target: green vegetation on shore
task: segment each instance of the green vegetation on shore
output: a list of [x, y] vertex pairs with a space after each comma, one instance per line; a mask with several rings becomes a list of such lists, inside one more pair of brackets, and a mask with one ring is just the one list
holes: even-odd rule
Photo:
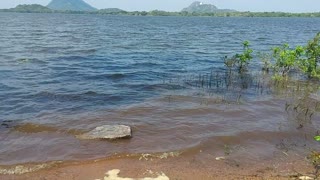
[[320, 12], [310, 13], [295, 13], [273, 12], [236, 12], [238, 11], [230, 12], [221, 12], [207, 13], [189, 12], [185, 11], [177, 12], [170, 12], [158, 10], [148, 11], [134, 11], [130, 12], [115, 8], [97, 10], [95, 11], [76, 11], [64, 10], [66, 11], [60, 10], [53, 10], [41, 5], [35, 4], [30, 5], [18, 5], [17, 7], [9, 9], [0, 9], [0, 12], [6, 12], [29, 13], [56, 13], [79, 14], [91, 14], [112, 15], [116, 15], [139, 16], [197, 16], [220, 17], [320, 17]]
[[[320, 70], [319, 66], [320, 60], [320, 32], [304, 46], [298, 46], [294, 48], [290, 48], [289, 44], [285, 44], [281, 46], [272, 48], [272, 52], [260, 58], [263, 64], [262, 70], [268, 73], [272, 70], [274, 79], [279, 80], [286, 79], [291, 72], [298, 72], [305, 76], [309, 79], [320, 79]], [[244, 50], [242, 54], [237, 54], [229, 58], [225, 57], [225, 65], [230, 69], [238, 69], [240, 73], [248, 70], [247, 67], [249, 63], [253, 58], [252, 54], [253, 50], [249, 46], [249, 42], [245, 41], [243, 44]]]
[[44, 6], [37, 4], [33, 4], [29, 5], [19, 5], [14, 8], [8, 9], [0, 9], [0, 12], [10, 12], [27, 13], [53, 13], [54, 11]]

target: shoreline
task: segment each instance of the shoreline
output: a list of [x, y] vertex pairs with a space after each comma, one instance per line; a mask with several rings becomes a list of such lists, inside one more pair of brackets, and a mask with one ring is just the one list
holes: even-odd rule
[[58, 179], [77, 179], [81, 180], [90, 179], [103, 179], [108, 176], [105, 174], [114, 170], [120, 170], [119, 177], [141, 178], [150, 177], [155, 178], [161, 176], [171, 179], [191, 180], [194, 179], [254, 179], [297, 179], [303, 176], [315, 178], [315, 170], [312, 165], [305, 158], [294, 153], [283, 154], [260, 160], [257, 159], [244, 161], [235, 159], [231, 156], [224, 159], [215, 158], [203, 151], [199, 151], [193, 155], [182, 154], [177, 156], [171, 156], [166, 158], [152, 157], [141, 158], [144, 156], [123, 157], [119, 158], [107, 158], [87, 161], [75, 162], [66, 162], [53, 164], [52, 166], [34, 172], [17, 175], [0, 175], [0, 179], [5, 180], [34, 179], [32, 180], [43, 179], [51, 180]]
[[[316, 171], [309, 157], [312, 149], [317, 149], [318, 145], [313, 138], [314, 127], [305, 123], [304, 129], [299, 129], [294, 122], [282, 124], [281, 118], [276, 118], [274, 108], [277, 107], [282, 117], [283, 111], [282, 107], [285, 101], [279, 100], [273, 102], [262, 100], [233, 106], [228, 104], [228, 111], [237, 113], [239, 118], [233, 121], [234, 113], [229, 114], [232, 120], [228, 121], [228, 116], [224, 116], [223, 122], [233, 122], [232, 127], [238, 127], [237, 122], [246, 122], [246, 115], [242, 121], [238, 112], [246, 111], [246, 107], [254, 107], [260, 114], [253, 119], [257, 119], [261, 116], [273, 119], [268, 125], [274, 124], [273, 128], [269, 129], [264, 126], [256, 129], [245, 129], [235, 134], [224, 134], [226, 126], [219, 130], [216, 126], [208, 127], [208, 125], [203, 127], [209, 133], [214, 132], [219, 134], [204, 137], [194, 146], [175, 151], [167, 147], [176, 138], [187, 138], [189, 143], [193, 142], [190, 136], [191, 126], [195, 137], [198, 132], [206, 133], [202, 129], [195, 130], [195, 124], [202, 121], [194, 121], [190, 126], [166, 141], [160, 141], [169, 131], [163, 131], [164, 135], [160, 138], [150, 139], [152, 146], [160, 145], [169, 151], [146, 150], [149, 148], [136, 152], [130, 151], [129, 146], [124, 146], [127, 152], [107, 154], [112, 146], [105, 146], [107, 141], [96, 140], [92, 141], [82, 141], [92, 154], [101, 144], [100, 151], [101, 158], [96, 158], [92, 156], [90, 160], [81, 157], [76, 152], [74, 156], [81, 159], [57, 161], [51, 161], [45, 162], [45, 158], [36, 163], [0, 165], [0, 179], [6, 180], [17, 179], [70, 179], [104, 179], [105, 173], [115, 170], [120, 170], [119, 176], [133, 178], [156, 177], [163, 174], [170, 179], [192, 180], [197, 179], [288, 179], [296, 179], [301, 176], [315, 177]], [[50, 136], [50, 134], [59, 134], [63, 139], [70, 138], [78, 142], [73, 133], [67, 135], [58, 133], [62, 130], [37, 125], [27, 124], [15, 128], [16, 133], [26, 133], [37, 137]], [[172, 110], [174, 114], [193, 117], [207, 112], [212, 118], [227, 111], [213, 102], [214, 110], [208, 101], [208, 106], [186, 112], [184, 107], [181, 111]], [[116, 116], [143, 116], [152, 117], [148, 114], [153, 114], [157, 108], [151, 109], [146, 109], [145, 104], [133, 106], [115, 113]], [[130, 147], [134, 149], [139, 147], [148, 142], [145, 135], [141, 134], [145, 126], [140, 127], [137, 123], [134, 127], [135, 131], [132, 141], [137, 141], [135, 146]], [[186, 102], [186, 98], [179, 97], [172, 99], [172, 103]], [[109, 145], [126, 145], [128, 141], [118, 140]], [[153, 103], [162, 105], [163, 98]], [[258, 109], [266, 107], [274, 107], [261, 111]], [[265, 116], [273, 112], [273, 117]], [[169, 132], [179, 132], [179, 128]], [[41, 154], [31, 154], [39, 158]], [[160, 114], [166, 116], [170, 111]], [[62, 150], [70, 147], [60, 146]], [[241, 124], [242, 129], [248, 126]], [[42, 157], [49, 158], [47, 153]], [[193, 99], [187, 98], [190, 103]], [[164, 121], [164, 125], [169, 124]], [[253, 126], [251, 120], [249, 124]], [[47, 131], [41, 133], [43, 129]]]

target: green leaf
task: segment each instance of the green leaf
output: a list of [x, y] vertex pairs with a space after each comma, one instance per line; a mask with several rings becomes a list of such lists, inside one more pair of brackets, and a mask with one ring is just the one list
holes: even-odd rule
[[314, 136], [314, 138], [316, 141], [320, 141], [320, 136], [318, 135], [319, 136]]

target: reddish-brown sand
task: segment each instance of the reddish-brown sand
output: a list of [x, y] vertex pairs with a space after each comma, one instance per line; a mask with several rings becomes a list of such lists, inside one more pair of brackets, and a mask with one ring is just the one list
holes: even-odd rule
[[173, 180], [210, 180], [215, 179], [219, 180], [226, 179], [243, 179], [247, 180], [264, 179], [297, 179], [301, 176], [306, 176], [313, 177], [314, 169], [307, 159], [294, 153], [280, 153], [269, 159], [253, 160], [246, 158], [242, 158], [238, 159], [232, 156], [225, 156], [225, 160], [218, 160], [210, 154], [200, 151], [192, 155], [186, 154], [182, 154], [177, 157], [162, 158], [147, 156], [144, 158], [137, 156], [130, 157], [112, 158], [82, 162], [68, 162], [59, 164], [49, 168], [34, 172], [20, 175], [0, 175], [0, 180], [24, 180], [28, 179], [33, 180], [61, 180], [89, 180], [102, 179], [109, 170], [116, 169], [121, 169], [119, 176], [122, 177], [139, 178], [156, 176], [156, 173], [163, 173]]

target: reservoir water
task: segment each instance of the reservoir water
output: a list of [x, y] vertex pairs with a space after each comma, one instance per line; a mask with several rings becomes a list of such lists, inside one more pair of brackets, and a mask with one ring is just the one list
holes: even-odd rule
[[[191, 152], [195, 149], [211, 152], [221, 150], [225, 145], [249, 147], [252, 151], [251, 158], [267, 156], [275, 151], [283, 142], [294, 146], [296, 150], [318, 146], [312, 139], [319, 127], [320, 113], [315, 109], [309, 123], [299, 130], [297, 121], [301, 120], [301, 114], [288, 112], [286, 106], [292, 100], [274, 95], [272, 90], [258, 96], [254, 89], [247, 90], [240, 103], [231, 103], [221, 100], [221, 92], [212, 90], [211, 85], [203, 85], [202, 75], [213, 74], [218, 76], [225, 70], [223, 58], [242, 51], [242, 42], [248, 40], [255, 51], [265, 52], [276, 46], [287, 43], [293, 46], [306, 44], [320, 29], [320, 18], [224, 18], [202, 17], [151, 17], [51, 14], [32, 14], [0, 13], [0, 165], [11, 165], [42, 162], [95, 159], [107, 157], [118, 154], [153, 153], [178, 151]], [[75, 135], [91, 130], [98, 126], [107, 124], [124, 124], [133, 127], [133, 138], [119, 141], [78, 140]], [[201, 81], [194, 82], [195, 78]]]

